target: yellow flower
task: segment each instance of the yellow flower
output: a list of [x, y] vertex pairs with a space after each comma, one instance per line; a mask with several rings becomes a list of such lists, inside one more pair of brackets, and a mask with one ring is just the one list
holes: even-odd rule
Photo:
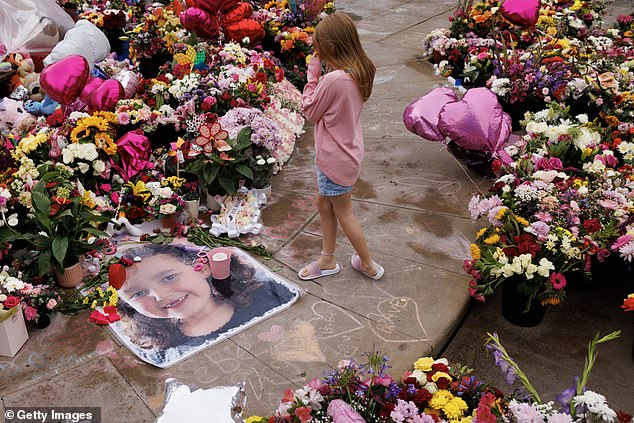
[[481, 255], [481, 252], [479, 247], [475, 244], [471, 244], [470, 247], [471, 256], [473, 260], [477, 260], [480, 259]]
[[91, 190], [86, 190], [83, 195], [81, 200], [82, 204], [90, 208], [91, 209], [95, 208], [97, 204], [93, 198], [93, 194]]
[[430, 407], [441, 410], [454, 396], [447, 390], [438, 390], [433, 396], [429, 403]]
[[177, 176], [171, 176], [164, 179], [161, 184], [163, 186], [170, 186], [174, 189], [178, 189], [187, 181], [183, 178], [181, 178]]
[[86, 297], [82, 300], [82, 304], [88, 304], [89, 300], [89, 299], [90, 298]]
[[264, 418], [260, 416], [251, 416], [246, 419], [246, 423], [256, 423], [262, 420]]
[[93, 309], [97, 306], [97, 300], [93, 300], [91, 304], [90, 308]]
[[132, 188], [133, 195], [136, 197], [141, 197], [144, 201], [144, 202], [148, 200], [151, 195], [151, 193], [146, 187], [144, 182], [142, 181], [137, 181], [136, 184], [129, 182], [126, 185]]
[[92, 116], [96, 116], [104, 118], [108, 123], [113, 124], [117, 124], [118, 122], [116, 116], [113, 112], [103, 111], [98, 111], [92, 114], [94, 115]]
[[500, 239], [500, 236], [496, 234], [495, 234], [491, 236], [490, 236], [485, 239], [484, 238], [484, 243], [488, 245], [492, 245], [498, 243]]
[[525, 219], [519, 216], [515, 216], [515, 220], [523, 226], [529, 226], [529, 222]]
[[497, 213], [495, 217], [498, 220], [502, 220], [502, 219], [508, 210], [508, 208], [506, 207], [502, 207]]
[[461, 418], [464, 416], [464, 412], [468, 409], [468, 405], [462, 398], [458, 397], [454, 397], [448, 401], [448, 402], [442, 409], [446, 415], [450, 420], [456, 420]]
[[481, 229], [476, 233], [476, 239], [478, 239], [486, 232], [487, 228], [486, 227]]
[[103, 298], [105, 294], [101, 287], [97, 287], [96, 290], [100, 298]]
[[111, 293], [108, 300], [108, 305], [112, 306], [116, 306], [118, 302], [118, 293], [117, 291], [113, 289], [114, 292], [111, 292]]
[[426, 372], [431, 370], [434, 362], [434, 359], [431, 357], [422, 357], [424, 358], [419, 358], [414, 364], [414, 368], [421, 371]]

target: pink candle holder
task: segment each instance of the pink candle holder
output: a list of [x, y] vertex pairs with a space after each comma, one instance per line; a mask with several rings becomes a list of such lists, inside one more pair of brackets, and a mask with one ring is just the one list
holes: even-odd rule
[[230, 277], [231, 250], [229, 248], [219, 247], [220, 248], [215, 248], [209, 251], [208, 254], [212, 278], [221, 280]]

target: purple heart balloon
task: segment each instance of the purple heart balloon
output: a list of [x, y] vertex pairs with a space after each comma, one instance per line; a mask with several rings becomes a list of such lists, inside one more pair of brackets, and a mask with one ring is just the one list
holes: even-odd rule
[[511, 134], [512, 124], [510, 116], [504, 112], [495, 94], [486, 87], [469, 89], [462, 100], [445, 104], [440, 112], [438, 127], [441, 133], [463, 148], [470, 150], [495, 152], [502, 148]]
[[77, 55], [72, 55], [64, 58], [57, 62], [47, 66], [43, 69], [40, 75], [40, 83], [42, 88], [50, 98], [58, 102], [63, 105], [69, 105], [78, 97], [87, 81], [90, 69], [87, 61], [83, 56]]
[[405, 109], [403, 115], [403, 121], [408, 130], [428, 140], [435, 141], [443, 141], [445, 138], [438, 128], [439, 113], [443, 106], [450, 102], [457, 101], [456, 93], [452, 89], [445, 87], [439, 87], [409, 104]]
[[526, 28], [534, 27], [539, 19], [540, 0], [505, 0], [500, 8], [500, 13], [513, 24]]

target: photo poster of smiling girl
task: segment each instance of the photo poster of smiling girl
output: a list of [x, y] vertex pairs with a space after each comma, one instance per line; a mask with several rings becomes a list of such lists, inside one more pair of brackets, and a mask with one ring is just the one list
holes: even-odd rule
[[147, 242], [118, 244], [117, 256], [128, 258], [135, 262], [126, 268], [126, 279], [119, 293], [118, 312], [122, 319], [110, 325], [116, 336], [140, 359], [159, 368], [167, 368], [291, 306], [304, 291], [277, 275], [239, 248], [230, 248], [230, 272], [228, 277], [222, 280], [213, 278], [208, 256], [209, 248], [187, 243], [156, 244]]

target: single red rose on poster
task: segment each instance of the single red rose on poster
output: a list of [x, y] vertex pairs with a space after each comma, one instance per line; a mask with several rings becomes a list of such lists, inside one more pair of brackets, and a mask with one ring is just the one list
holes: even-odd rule
[[16, 296], [10, 295], [9, 295], [3, 303], [3, 305], [6, 309], [10, 309], [20, 304], [20, 298]]

